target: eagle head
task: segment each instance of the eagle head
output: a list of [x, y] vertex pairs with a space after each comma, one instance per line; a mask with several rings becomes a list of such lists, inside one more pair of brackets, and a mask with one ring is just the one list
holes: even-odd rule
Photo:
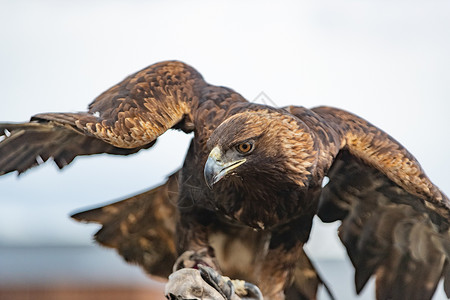
[[277, 186], [281, 183], [289, 181], [301, 186], [307, 185], [313, 168], [317, 159], [317, 153], [313, 138], [307, 126], [300, 120], [286, 111], [273, 109], [261, 109], [254, 111], [247, 111], [233, 115], [220, 124], [214, 131], [207, 142], [207, 147], [210, 151], [204, 167], [204, 176], [206, 183], [211, 189], [221, 181], [238, 182], [245, 184], [246, 180], [252, 179], [264, 184]]

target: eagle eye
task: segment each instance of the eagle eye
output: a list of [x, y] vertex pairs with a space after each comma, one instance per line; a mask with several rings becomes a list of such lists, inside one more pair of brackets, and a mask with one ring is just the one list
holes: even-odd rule
[[249, 141], [248, 141], [241, 143], [237, 145], [236, 144], [236, 149], [239, 153], [244, 154], [248, 154], [253, 150], [254, 146], [253, 142]]

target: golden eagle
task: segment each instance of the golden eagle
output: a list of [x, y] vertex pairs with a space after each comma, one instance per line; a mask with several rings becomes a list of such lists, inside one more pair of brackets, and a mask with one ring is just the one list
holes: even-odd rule
[[[315, 299], [317, 287], [323, 283], [302, 248], [309, 238], [313, 218], [316, 214], [325, 222], [341, 221], [339, 235], [356, 270], [355, 277], [356, 290], [360, 292], [371, 276], [376, 276], [376, 295], [378, 299], [431, 299], [439, 280], [444, 277], [444, 290], [450, 296], [450, 235], [450, 204], [448, 199], [428, 178], [415, 158], [392, 137], [356, 115], [336, 108], [326, 107], [307, 108], [296, 106], [278, 108], [250, 103], [232, 89], [207, 84], [196, 70], [182, 62], [168, 61], [152, 65], [128, 77], [99, 96], [90, 104], [87, 113], [46, 113], [33, 116], [30, 122], [18, 124], [0, 123], [0, 132], [4, 135], [0, 143], [0, 175], [15, 171], [20, 173], [51, 158], [61, 169], [77, 156], [103, 153], [126, 155], [151, 147], [159, 136], [170, 128], [194, 133], [183, 167], [162, 185], [143, 193], [116, 203], [79, 213], [72, 216], [78, 220], [103, 224], [94, 237], [100, 244], [115, 248], [127, 261], [139, 264], [151, 275], [165, 278], [175, 270], [191, 267], [200, 267], [202, 275], [215, 276], [215, 272], [256, 284], [266, 299]], [[228, 283], [216, 284], [224, 278], [208, 280], [225, 299]], [[205, 271], [204, 265], [213, 268], [214, 272]], [[322, 184], [327, 176], [329, 184]]]

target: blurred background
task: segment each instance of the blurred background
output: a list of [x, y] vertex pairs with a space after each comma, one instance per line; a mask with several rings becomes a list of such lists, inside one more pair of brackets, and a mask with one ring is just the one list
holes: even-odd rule
[[[323, 105], [335, 106], [354, 112], [391, 134], [416, 156], [434, 183], [449, 194], [450, 144], [450, 34], [449, 1], [276, 1], [142, 1], [104, 1], [0, 0], [0, 121], [24, 121], [37, 112], [81, 111], [99, 94], [131, 73], [161, 60], [176, 59], [190, 64], [199, 70], [208, 82], [233, 88], [251, 101], [272, 102], [280, 106], [293, 104], [308, 107]], [[104, 155], [80, 158], [60, 172], [52, 162], [18, 176], [10, 174], [0, 178], [0, 299], [99, 299], [104, 296], [110, 299], [162, 299], [163, 284], [152, 281], [137, 267], [127, 264], [112, 250], [93, 245], [92, 236], [99, 226], [75, 223], [68, 217], [70, 213], [124, 197], [156, 185], [181, 165], [190, 137], [180, 132], [169, 132], [162, 136], [153, 149], [128, 157], [112, 157]], [[316, 219], [316, 224], [307, 249], [338, 299], [374, 299], [372, 281], [359, 297], [354, 292], [352, 268], [336, 235], [337, 224], [322, 224]], [[434, 299], [446, 299], [440, 287]], [[322, 290], [319, 298], [328, 299]]]

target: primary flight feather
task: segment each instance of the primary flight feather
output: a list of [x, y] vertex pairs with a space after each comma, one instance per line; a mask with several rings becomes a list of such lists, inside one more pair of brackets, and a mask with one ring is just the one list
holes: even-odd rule
[[[0, 175], [15, 171], [20, 173], [50, 158], [61, 168], [72, 162], [76, 156], [104, 153], [127, 155], [152, 146], [160, 135], [170, 128], [195, 133], [182, 167], [161, 186], [126, 200], [73, 215], [78, 220], [103, 224], [95, 238], [99, 243], [116, 249], [128, 261], [140, 264], [149, 274], [165, 278], [176, 269], [207, 265], [224, 275], [245, 280], [258, 285], [266, 299], [314, 299], [322, 281], [303, 250], [303, 246], [308, 240], [314, 215], [318, 215], [324, 222], [343, 221], [338, 233], [356, 270], [355, 281], [357, 292], [361, 291], [371, 276], [376, 276], [376, 295], [378, 299], [430, 299], [440, 279], [444, 277], [444, 290], [450, 296], [450, 235], [450, 201], [428, 178], [415, 158], [392, 137], [356, 115], [336, 108], [320, 107], [310, 109], [294, 106], [278, 108], [250, 103], [232, 89], [207, 84], [196, 70], [182, 62], [168, 61], [152, 65], [128, 77], [96, 98], [84, 113], [47, 113], [35, 115], [28, 124], [0, 123], [0, 131], [4, 136], [0, 143]], [[329, 183], [322, 188], [324, 177], [329, 177]]]

